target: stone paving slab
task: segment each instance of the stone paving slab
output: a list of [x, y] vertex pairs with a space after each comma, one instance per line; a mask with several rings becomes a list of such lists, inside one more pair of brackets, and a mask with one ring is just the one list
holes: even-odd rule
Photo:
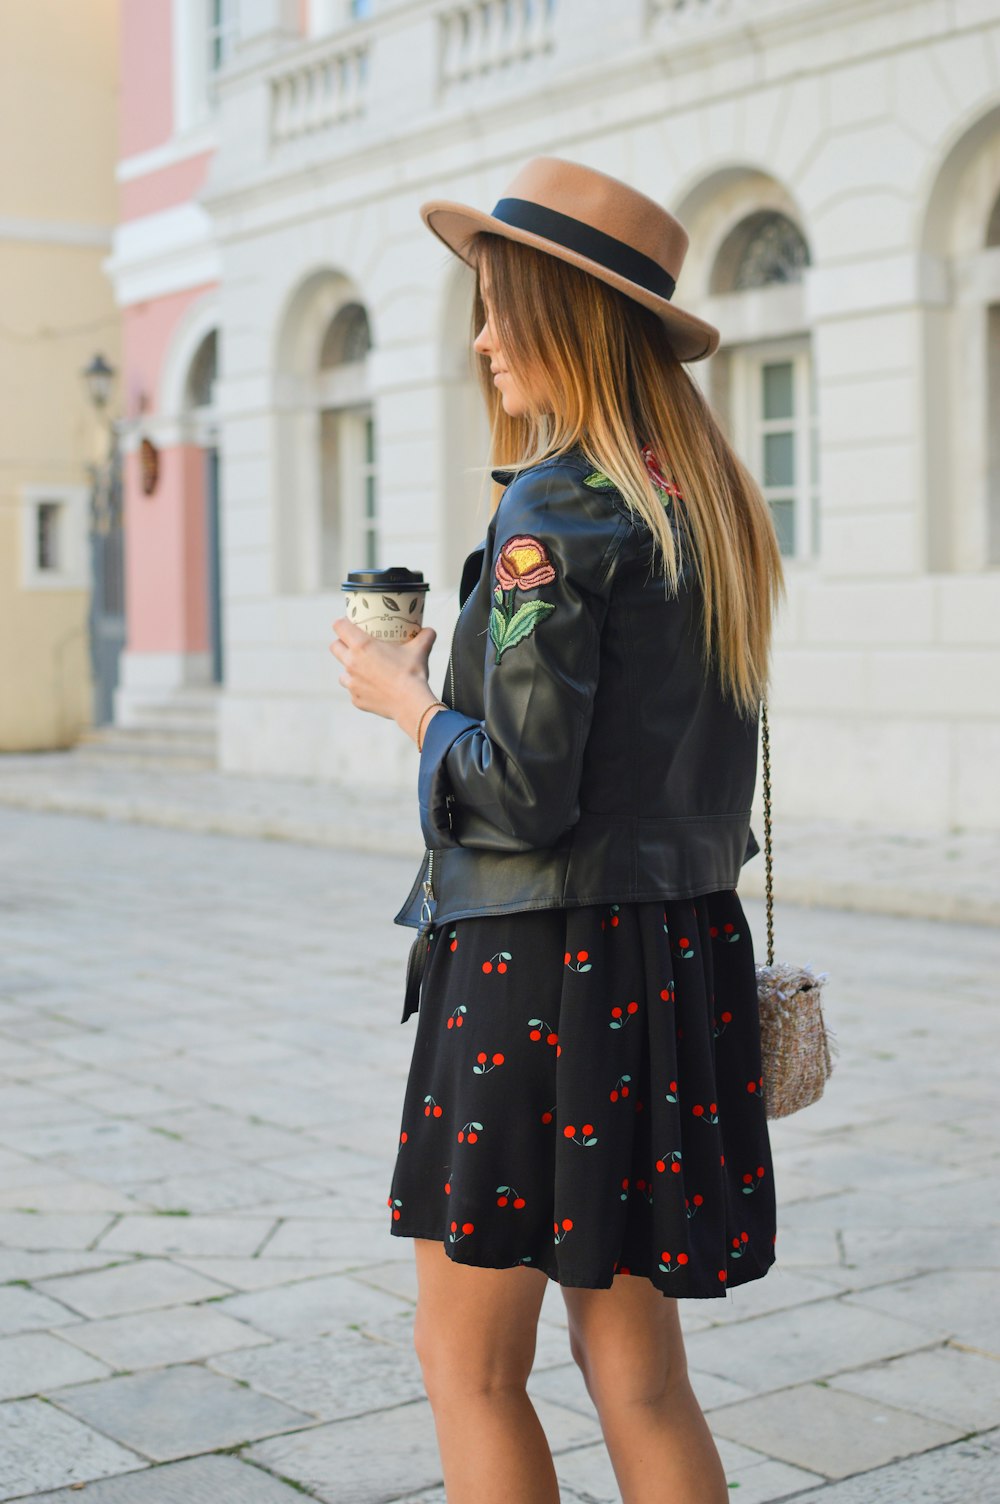
[[713, 1411], [711, 1423], [714, 1434], [752, 1446], [791, 1465], [808, 1468], [833, 1480], [868, 1471], [892, 1460], [960, 1439], [963, 1430], [831, 1387], [824, 1383], [810, 1383], [777, 1390]]
[[0, 1286], [0, 1335], [8, 1335], [25, 1331], [56, 1327], [74, 1322], [75, 1317], [73, 1312], [57, 1301], [38, 1291], [14, 1285]]
[[997, 1497], [997, 1478], [1000, 1473], [1000, 1433], [993, 1432], [983, 1436], [972, 1438], [868, 1472], [822, 1490], [793, 1495], [792, 1500], [806, 1504], [995, 1504]]
[[214, 1305], [203, 1306], [176, 1306], [163, 1310], [153, 1310], [79, 1323], [61, 1330], [64, 1338], [115, 1368], [129, 1370], [172, 1363], [193, 1362], [218, 1353], [265, 1342], [267, 1337], [244, 1322], [234, 1320]]
[[275, 1222], [270, 1215], [240, 1219], [206, 1215], [147, 1215], [137, 1214], [116, 1219], [100, 1239], [99, 1247], [107, 1253], [222, 1255], [252, 1255], [274, 1230]]
[[272, 1396], [323, 1421], [342, 1420], [424, 1398], [424, 1389], [419, 1364], [412, 1346], [403, 1347], [372, 1338], [357, 1330], [347, 1330], [301, 1342], [274, 1342], [265, 1347], [222, 1355], [208, 1361], [212, 1370], [250, 1384], [255, 1391]]
[[752, 1320], [716, 1326], [710, 1330], [693, 1333], [685, 1342], [691, 1368], [707, 1371], [740, 1383], [754, 1394], [825, 1376], [932, 1345], [934, 1336], [914, 1321], [904, 1320], [850, 1304], [847, 1299], [837, 1297], [766, 1314]]
[[217, 1304], [216, 1309], [230, 1314], [273, 1337], [294, 1340], [343, 1332], [353, 1324], [369, 1327], [400, 1317], [412, 1320], [412, 1305], [341, 1274], [300, 1281], [293, 1284], [229, 1297]]
[[142, 1471], [89, 1484], [83, 1492], [68, 1490], [32, 1495], [31, 1504], [302, 1504], [303, 1495], [300, 1490], [287, 1486], [269, 1474], [232, 1456], [214, 1455], [146, 1468]]
[[330, 1262], [319, 1260], [272, 1258], [265, 1249], [258, 1258], [197, 1257], [178, 1256], [172, 1261], [203, 1275], [214, 1282], [230, 1288], [233, 1292], [249, 1292], [339, 1272]]
[[59, 1300], [79, 1315], [97, 1318], [193, 1302], [228, 1293], [226, 1286], [164, 1259], [150, 1258], [121, 1263], [99, 1271], [58, 1277], [42, 1281], [36, 1287], [44, 1293]]
[[963, 1348], [945, 1346], [909, 1355], [840, 1375], [830, 1380], [832, 1386], [957, 1427], [964, 1434], [1000, 1427], [1000, 1361]]
[[45, 1393], [54, 1388], [98, 1378], [111, 1373], [108, 1366], [49, 1332], [32, 1332], [0, 1339], [0, 1400], [19, 1398]]
[[890, 1285], [885, 1285], [852, 1294], [848, 1298], [853, 1305], [893, 1317], [903, 1316], [936, 1337], [955, 1338], [1000, 1360], [1000, 1302], [997, 1298], [997, 1276], [995, 1271], [943, 1269]]
[[12, 1499], [37, 1492], [119, 1473], [141, 1465], [142, 1458], [55, 1407], [36, 1397], [0, 1404], [0, 1498]]
[[149, 1459], [164, 1461], [232, 1445], [311, 1423], [310, 1415], [192, 1363], [139, 1374], [116, 1377], [49, 1393], [54, 1404]]

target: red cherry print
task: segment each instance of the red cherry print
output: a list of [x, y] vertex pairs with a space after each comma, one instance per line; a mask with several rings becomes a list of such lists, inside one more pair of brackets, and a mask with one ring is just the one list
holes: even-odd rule
[[621, 1018], [623, 1014], [623, 1009], [619, 1006], [614, 1006], [611, 1011], [612, 1017], [617, 1018]]
[[541, 1031], [538, 1029], [532, 1029], [529, 1036], [532, 1041], [538, 1041], [541, 1037]]
[[661, 1258], [663, 1262], [669, 1264], [670, 1260], [670, 1252], [665, 1250], [661, 1252]]
[[457, 1141], [460, 1143], [464, 1142], [465, 1136], [464, 1130], [459, 1130], [457, 1134]]
[[698, 1116], [703, 1116], [705, 1108], [700, 1104], [695, 1104], [692, 1108], [693, 1115]]
[[401, 1216], [401, 1211], [398, 1209], [394, 1209], [392, 1215], [394, 1220], [400, 1220]]
[[669, 1001], [670, 995], [668, 989], [662, 989], [660, 994], [661, 1000], [665, 1001]]
[[541, 1115], [541, 1120], [543, 1124], [549, 1124], [552, 1120], [552, 1113], [547, 1111]]
[[474, 1144], [478, 1139], [478, 1135], [475, 1131], [471, 1131], [468, 1135], [468, 1144]]
[[454, 1017], [449, 1017], [447, 1021], [446, 1027], [449, 1029], [453, 1028], [455, 1024], [455, 1020]]
[[583, 964], [587, 962], [589, 958], [589, 952], [582, 950], [577, 953], [576, 959], [578, 963]]
[[452, 1221], [449, 1229], [453, 1232], [456, 1232], [458, 1227], [457, 1221]]
[[723, 1269], [718, 1271], [718, 1277], [720, 1281], [725, 1282], [727, 1278], [727, 1271]]
[[640, 1190], [644, 1190], [646, 1185], [645, 1179], [637, 1179], [636, 1184], [636, 1188]]
[[635, 1001], [631, 1001], [627, 1006], [627, 1011], [629, 1014], [633, 1014], [638, 1011], [638, 1003]]
[[582, 1130], [583, 1135], [588, 1136], [593, 1133], [593, 1124], [584, 1124]]
[[685, 1253], [678, 1253], [677, 1260], [678, 1264], [683, 1265], [687, 1263], [690, 1257]]
[[450, 941], [449, 948], [451, 952], [457, 951], [458, 945], [457, 939]]
[[619, 923], [619, 915], [612, 915], [610, 922], [612, 927], [618, 927]]
[[627, 1190], [629, 1185], [629, 1178], [625, 1177], [622, 1182], [622, 1188]]
[[561, 1056], [562, 1048], [560, 1044], [556, 1044], [556, 1050], [557, 1058]]
[[679, 1163], [675, 1162], [671, 1164], [671, 1170], [675, 1173], [679, 1173], [681, 1168]]
[[567, 965], [569, 964], [572, 958], [570, 952], [566, 952], [564, 955], [564, 964]]
[[507, 970], [507, 963], [503, 961], [500, 961], [497, 966], [497, 970], [499, 974], [504, 974]]
[[619, 1097], [619, 1093], [617, 1089], [613, 1089], [610, 1093], [610, 1102], [616, 1102]]
[[433, 1106], [433, 1115], [437, 1118], [441, 1117], [443, 1113], [443, 1109], [440, 1104]]
[[690, 942], [687, 937], [681, 937], [678, 942], [679, 946], [684, 949], [688, 948]]
[[655, 1167], [658, 1173], [664, 1173], [666, 1166], [664, 1161], [661, 1159], [656, 1161]]
[[446, 1194], [450, 1194], [451, 1190], [450, 1182], [446, 1182], [444, 1186], [444, 1190]]
[[677, 1082], [673, 1080], [669, 1082], [669, 1088], [670, 1092], [675, 1093], [677, 1092]]
[[467, 1222], [462, 1224], [462, 1228], [463, 1234], [471, 1234], [474, 1230], [474, 1224]]
[[525, 1198], [519, 1197], [514, 1199], [513, 1206], [516, 1209], [522, 1209], [525, 1205]]
[[569, 1125], [564, 1128], [564, 1137], [571, 1138], [576, 1134], [575, 1126]]
[[734, 925], [731, 923], [726, 923], [723, 927], [724, 933], [729, 934], [734, 933]]
[[487, 961], [482, 964], [482, 972], [485, 974], [490, 974], [493, 969], [493, 965], [491, 961]]
[[748, 1172], [743, 1175], [743, 1183], [751, 1183], [753, 1176]]
[[700, 1206], [703, 1202], [703, 1197], [700, 1193], [694, 1194], [693, 1201], [696, 1206]]
[[546, 1043], [551, 1046], [555, 1046], [558, 1041], [558, 1034], [554, 1032], [550, 1032], [546, 1037]]
[[400, 1143], [406, 1143], [408, 1139], [408, 1135], [405, 1131], [400, 1134]]
[[456, 1027], [462, 1027], [464, 1021], [463, 1016], [459, 1015], [456, 1020]]
[[723, 1023], [728, 1024], [732, 1019], [732, 1012], [727, 1010], [723, 1012], [721, 1016]]
[[429, 1117], [431, 1113], [431, 1109], [430, 1105], [426, 1105], [424, 1109], [425, 1116]]
[[724, 1154], [720, 1154], [720, 1165], [725, 1166], [725, 1158]]
[[562, 1230], [566, 1232], [573, 1229], [573, 1221], [568, 1218], [562, 1220]]
[[765, 1171], [763, 1166], [757, 1166], [757, 1176], [763, 1178]]
[[748, 1233], [744, 1231], [740, 1234], [740, 1241], [744, 1243], [748, 1242]]
[[505, 1059], [504, 1055], [501, 1053], [495, 1053], [492, 1058], [492, 1062], [494, 1066], [499, 1066], [503, 1064]]
[[732, 1243], [735, 1248], [738, 1248], [740, 1245], [740, 1240], [737, 1236], [732, 1239]]
[[485, 1063], [487, 1059], [487, 1054], [484, 1052], [478, 1052], [477, 1059], [480, 1064]]
[[719, 932], [717, 926], [711, 926], [709, 931], [711, 939], [717, 938]]
[[508, 1198], [505, 1194], [497, 1198], [497, 1205], [500, 1207], [506, 1207], [508, 1203]]
[[717, 1110], [717, 1104], [712, 1101], [709, 1105], [709, 1111], [711, 1114], [715, 1114]]
[[747, 1088], [748, 1092], [753, 1093], [757, 1090], [757, 1083], [752, 1080], [747, 1083]]
[[622, 1087], [622, 1094], [623, 1098], [627, 1098], [629, 1096], [630, 1090], [629, 1086], [626, 1085]]

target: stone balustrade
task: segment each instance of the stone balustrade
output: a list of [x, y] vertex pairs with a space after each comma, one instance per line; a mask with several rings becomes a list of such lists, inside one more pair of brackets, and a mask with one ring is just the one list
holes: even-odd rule
[[283, 69], [273, 71], [270, 78], [271, 102], [271, 141], [277, 145], [318, 132], [362, 116], [365, 112], [369, 67], [369, 49], [367, 44], [350, 45], [337, 38], [333, 45], [317, 54], [313, 51], [308, 59], [295, 61]]

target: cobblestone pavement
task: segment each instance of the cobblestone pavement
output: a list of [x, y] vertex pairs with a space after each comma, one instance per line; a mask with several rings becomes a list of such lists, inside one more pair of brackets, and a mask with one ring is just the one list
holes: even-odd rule
[[[432, 1424], [411, 1342], [414, 1289], [411, 1243], [389, 1237], [386, 1202], [413, 1033], [398, 1023], [406, 934], [388, 922], [416, 865], [411, 858], [6, 808], [0, 817], [0, 1498], [105, 1504], [293, 1504], [305, 1495], [334, 1504], [444, 1504]], [[1000, 1152], [996, 1100], [996, 933], [988, 928], [790, 907], [781, 913], [780, 952], [831, 971], [827, 1012], [842, 1052], [823, 1101], [772, 1127], [779, 1208], [777, 1262], [767, 1276], [718, 1300], [681, 1302], [693, 1382], [719, 1442], [734, 1498], [748, 1504], [787, 1498], [829, 1504], [992, 1504], [1000, 1494]], [[619, 1497], [591, 1404], [570, 1357], [559, 1290], [548, 1287], [531, 1385], [568, 1504], [613, 1504]], [[746, 904], [759, 938], [759, 905]]]
[[[0, 756], [0, 805], [91, 815], [174, 828], [291, 840], [349, 850], [409, 855], [420, 839], [414, 793], [378, 793], [378, 797], [360, 801], [355, 792], [316, 780], [236, 775], [212, 771], [176, 771], [155, 761], [144, 766], [124, 757], [115, 763], [83, 750]], [[1000, 833], [965, 832], [945, 834], [856, 827], [833, 821], [787, 819], [778, 815], [775, 834], [776, 891], [781, 900], [797, 904], [1000, 926]], [[763, 896], [764, 866], [762, 855], [747, 863], [740, 890], [748, 897]], [[763, 812], [755, 811], [754, 830], [763, 844]]]

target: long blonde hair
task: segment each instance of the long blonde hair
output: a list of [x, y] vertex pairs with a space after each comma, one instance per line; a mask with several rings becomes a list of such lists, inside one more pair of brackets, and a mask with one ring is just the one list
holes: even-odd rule
[[[481, 280], [485, 271], [493, 326], [509, 368], [523, 391], [544, 390], [547, 410], [513, 418], [505, 411], [486, 356], [477, 356], [477, 371], [492, 424], [491, 466], [525, 467], [578, 445], [590, 463], [613, 481], [627, 505], [649, 525], [669, 590], [676, 593], [684, 550], [691, 556], [703, 598], [703, 645], [706, 664], [717, 672], [724, 691], [746, 715], [754, 715], [767, 683], [773, 616], [785, 582], [771, 513], [754, 479], [730, 446], [699, 388], [673, 353], [665, 326], [655, 313], [584, 271], [535, 248], [483, 231], [474, 238], [477, 273], [473, 313], [473, 339], [486, 319]], [[641, 453], [641, 443], [652, 447], [663, 475], [680, 489], [677, 537]]]

